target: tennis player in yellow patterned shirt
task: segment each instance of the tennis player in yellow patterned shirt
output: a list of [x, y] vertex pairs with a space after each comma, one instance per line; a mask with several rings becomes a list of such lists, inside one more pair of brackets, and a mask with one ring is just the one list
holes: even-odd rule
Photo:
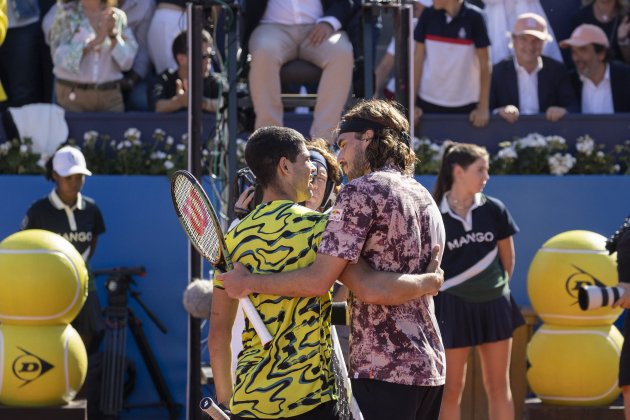
[[[215, 281], [209, 342], [212, 368], [219, 402], [225, 404], [229, 403], [233, 418], [256, 418], [337, 419], [335, 412], [334, 380], [331, 368], [331, 350], [330, 323], [331, 293], [316, 297], [296, 298], [259, 294], [249, 296], [274, 339], [264, 348], [248, 320], [243, 333], [243, 349], [238, 356], [236, 379], [232, 384], [230, 343], [232, 323], [237, 309], [237, 301], [229, 298], [223, 289], [221, 281]], [[308, 266], [314, 261], [318, 245], [326, 223], [325, 216], [297, 204], [311, 197], [311, 165], [303, 136], [291, 128], [265, 127], [256, 131], [248, 140], [245, 155], [247, 163], [254, 173], [263, 190], [263, 202], [225, 236], [232, 259], [246, 265], [252, 272], [261, 274], [293, 270]]]

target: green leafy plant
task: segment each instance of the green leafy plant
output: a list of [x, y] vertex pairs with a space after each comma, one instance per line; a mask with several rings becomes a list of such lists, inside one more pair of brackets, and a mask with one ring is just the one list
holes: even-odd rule
[[32, 142], [30, 138], [26, 138], [22, 140], [15, 139], [0, 144], [0, 174], [39, 174], [43, 173], [43, 168], [37, 164], [41, 156], [33, 152], [32, 147]]
[[441, 158], [443, 154], [443, 148], [438, 144], [425, 137], [421, 138], [421, 139], [414, 137], [412, 141], [412, 147], [416, 155], [415, 174], [421, 175], [424, 174], [436, 174], [439, 170]]
[[[615, 146], [610, 152], [588, 135], [578, 137], [574, 154], [569, 153], [566, 140], [559, 136], [549, 136], [533, 133], [523, 137], [499, 143], [499, 150], [490, 157], [490, 174], [630, 174], [630, 140]], [[126, 130], [121, 141], [90, 129], [85, 133], [81, 143], [71, 138], [68, 143], [80, 146], [86, 158], [88, 168], [95, 174], [118, 174], [169, 175], [175, 171], [186, 167], [188, 150], [187, 134], [176, 139], [161, 129], [156, 129], [149, 137], [133, 127]], [[15, 140], [0, 143], [0, 174], [43, 174], [43, 162], [40, 155], [33, 152], [31, 139]], [[425, 138], [413, 138], [412, 145], [417, 158], [414, 174], [437, 174], [445, 145]], [[205, 173], [225, 173], [226, 156], [227, 152], [222, 145], [211, 139], [202, 150], [202, 165]], [[237, 167], [245, 166], [244, 158], [245, 139], [236, 139]]]

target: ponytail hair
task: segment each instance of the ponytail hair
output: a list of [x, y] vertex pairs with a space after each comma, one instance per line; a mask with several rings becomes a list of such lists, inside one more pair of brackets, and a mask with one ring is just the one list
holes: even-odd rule
[[434, 200], [439, 205], [445, 193], [451, 189], [453, 184], [453, 170], [456, 164], [464, 169], [480, 158], [489, 159], [489, 154], [485, 148], [474, 144], [453, 142], [447, 139], [443, 156], [433, 193]]

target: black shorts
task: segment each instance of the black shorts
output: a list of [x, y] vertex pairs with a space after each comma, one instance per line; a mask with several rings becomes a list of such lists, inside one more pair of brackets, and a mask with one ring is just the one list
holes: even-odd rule
[[[298, 420], [339, 420], [339, 418], [335, 411], [336, 401], [330, 401], [319, 405], [312, 410], [303, 414], [297, 416], [287, 417], [278, 417], [275, 419]], [[230, 420], [244, 420], [253, 419], [250, 417], [241, 417], [232, 413]]]
[[627, 314], [626, 315], [623, 331], [624, 341], [622, 348], [620, 357], [619, 374], [619, 386], [630, 386], [630, 320]]
[[404, 385], [369, 379], [351, 379], [353, 395], [356, 399], [365, 420], [399, 419], [404, 420], [437, 420], [439, 416], [443, 390], [443, 386], [418, 386]]

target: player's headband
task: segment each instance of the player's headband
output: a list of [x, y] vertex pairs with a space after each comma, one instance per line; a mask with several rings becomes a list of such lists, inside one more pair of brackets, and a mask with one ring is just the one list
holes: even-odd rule
[[[341, 121], [339, 125], [338, 134], [341, 134], [349, 132], [355, 132], [362, 133], [369, 129], [376, 131], [384, 129], [391, 128], [379, 123], [371, 120], [360, 118], [349, 118]], [[400, 132], [400, 138], [405, 144], [409, 145], [409, 137], [408, 133], [404, 132]]]
[[328, 172], [328, 168], [327, 163], [325, 159], [322, 154], [317, 151], [313, 150], [309, 150], [310, 157], [310, 161], [312, 162], [321, 164]]

